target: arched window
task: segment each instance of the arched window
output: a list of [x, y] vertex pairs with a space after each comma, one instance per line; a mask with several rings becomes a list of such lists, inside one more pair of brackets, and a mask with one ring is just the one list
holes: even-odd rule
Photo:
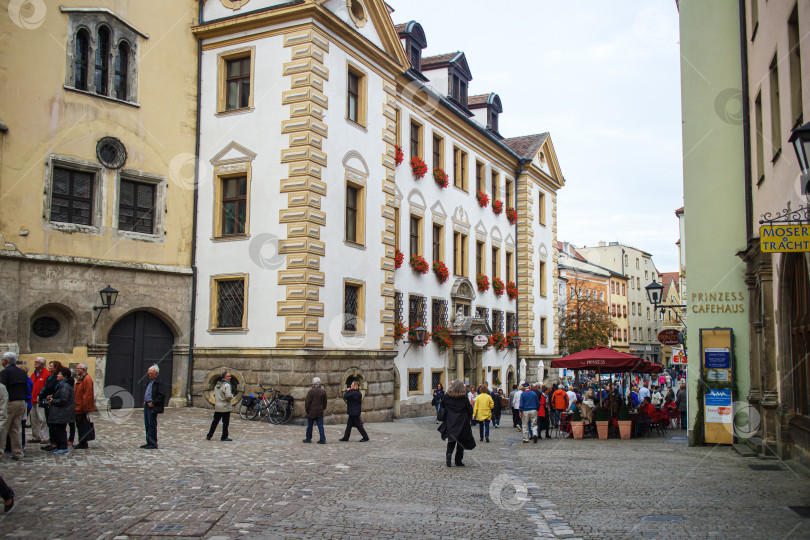
[[118, 46], [118, 51], [115, 62], [115, 98], [122, 100], [127, 100], [128, 70], [130, 49], [128, 43], [125, 41], [121, 41]]
[[86, 30], [82, 29], [77, 32], [75, 40], [74, 69], [74, 87], [78, 89], [87, 90], [88, 65], [89, 49], [89, 36]]
[[95, 54], [95, 90], [97, 94], [108, 95], [108, 71], [110, 43], [110, 35], [109, 30], [105, 27], [101, 27], [98, 32], [98, 39]]

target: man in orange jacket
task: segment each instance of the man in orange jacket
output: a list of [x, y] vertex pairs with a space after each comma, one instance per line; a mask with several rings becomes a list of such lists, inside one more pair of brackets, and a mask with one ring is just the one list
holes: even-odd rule
[[562, 384], [559, 384], [557, 390], [554, 391], [551, 397], [552, 406], [554, 410], [555, 426], [558, 426], [560, 422], [560, 415], [568, 409], [569, 403], [569, 397]]
[[89, 431], [89, 425], [90, 422], [88, 414], [95, 411], [94, 400], [93, 382], [91, 378], [87, 373], [87, 368], [86, 364], [81, 363], [76, 366], [76, 381], [74, 391], [75, 413], [77, 429], [79, 436], [79, 442], [73, 449], [88, 449], [88, 442], [85, 438]]

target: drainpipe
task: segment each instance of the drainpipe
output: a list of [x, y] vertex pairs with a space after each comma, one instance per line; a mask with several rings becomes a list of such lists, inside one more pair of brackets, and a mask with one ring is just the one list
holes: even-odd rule
[[747, 244], [753, 237], [753, 210], [752, 191], [753, 185], [751, 167], [752, 160], [751, 151], [750, 131], [749, 82], [747, 46], [747, 32], [745, 0], [739, 0], [740, 34], [742, 89], [743, 138], [744, 161], [745, 203], [746, 237]]
[[[197, 221], [199, 172], [198, 163], [195, 163], [194, 178], [192, 229], [191, 264], [192, 272], [192, 287], [191, 296], [189, 345], [187, 375], [187, 406], [192, 406], [193, 351], [195, 340], [195, 323], [197, 280], [196, 250]], [[201, 76], [202, 50], [201, 41], [198, 37], [197, 85], [197, 94], [195, 156], [199, 162], [200, 146], [201, 88]], [[203, 2], [200, 0], [198, 19], [201, 25], [203, 21]]]
[[[518, 191], [518, 182], [524, 166], [532, 161], [531, 159], [523, 158], [518, 158], [518, 167], [515, 173], [515, 180], [513, 198], [514, 196], [514, 207], [517, 211]], [[520, 238], [518, 232], [518, 224], [517, 220], [514, 226], [515, 232], [515, 272], [516, 286], [518, 279], [519, 255], [520, 251], [519, 246]], [[516, 354], [515, 363], [516, 383], [520, 384], [520, 350], [515, 348]], [[520, 294], [515, 299], [516, 304], [515, 311], [515, 321], [516, 329], [519, 328], [519, 312]]]

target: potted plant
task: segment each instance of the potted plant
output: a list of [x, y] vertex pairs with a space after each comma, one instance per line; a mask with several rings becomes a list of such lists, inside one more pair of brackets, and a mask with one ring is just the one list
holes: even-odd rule
[[630, 439], [632, 431], [632, 420], [631, 422], [629, 411], [624, 401], [622, 401], [621, 407], [619, 411], [618, 418], [618, 422], [620, 433], [621, 439]]
[[410, 159], [410, 164], [413, 174], [416, 179], [422, 179], [426, 174], [428, 169], [427, 166], [420, 156], [415, 156]]
[[[513, 348], [518, 349], [519, 347], [519, 335], [517, 331], [511, 331], [506, 334], [507, 343], [509, 348]], [[517, 342], [516, 340], [517, 337]]]
[[514, 300], [518, 295], [518, 289], [515, 283], [511, 281], [509, 281], [506, 286], [507, 293], [510, 300]]
[[489, 202], [489, 198], [485, 193], [484, 191], [478, 191], [476, 195], [478, 203], [481, 208], [483, 208], [487, 207]]
[[497, 215], [499, 215], [502, 213], [503, 209], [503, 202], [499, 200], [493, 201], [492, 208], [493, 212]]
[[413, 271], [420, 274], [427, 274], [429, 270], [429, 265], [421, 255], [412, 255], [410, 261], [410, 265]]
[[491, 335], [488, 342], [487, 346], [490, 347], [494, 346], [498, 351], [503, 351], [508, 346], [506, 336], [500, 332], [496, 332]]
[[493, 277], [492, 284], [493, 290], [497, 297], [501, 297], [504, 291], [505, 286], [502, 280], [497, 277]]
[[439, 168], [433, 168], [433, 176], [436, 183], [442, 188], [447, 188], [449, 184], [449, 180], [448, 176], [443, 169]]
[[518, 217], [517, 212], [515, 208], [508, 208], [506, 213], [508, 220], [510, 224], [515, 224], [517, 221]]
[[441, 261], [434, 261], [433, 266], [433, 270], [440, 284], [442, 284], [446, 282], [449, 276], [449, 271], [445, 264]]
[[476, 275], [476, 279], [478, 291], [482, 292], [486, 292], [489, 288], [490, 284], [489, 280], [487, 276], [480, 273]]
[[442, 325], [437, 327], [431, 335], [431, 338], [434, 343], [436, 343], [440, 351], [443, 352], [452, 347], [453, 341], [448, 329]]
[[405, 326], [401, 321], [397, 320], [394, 324], [394, 336], [395, 343], [401, 341], [405, 335], [408, 331], [408, 327]]
[[607, 439], [609, 430], [609, 424], [607, 412], [602, 406], [596, 411], [595, 420], [599, 439]]
[[572, 437], [575, 439], [583, 439], [584, 435], [584, 422], [581, 415], [580, 409], [577, 408], [573, 413], [573, 416], [571, 422], [571, 427]]
[[404, 255], [398, 248], [395, 252], [395, 269], [397, 269], [401, 267], [403, 263], [404, 259]]
[[402, 149], [401, 146], [397, 145], [395, 147], [395, 160], [396, 166], [399, 166], [404, 160], [404, 154]]

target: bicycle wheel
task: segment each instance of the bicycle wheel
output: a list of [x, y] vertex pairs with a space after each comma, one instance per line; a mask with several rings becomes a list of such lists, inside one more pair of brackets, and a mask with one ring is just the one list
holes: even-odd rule
[[240, 405], [239, 413], [241, 417], [246, 420], [253, 420], [259, 415], [260, 411], [256, 404], [250, 406]]
[[279, 424], [283, 421], [285, 414], [285, 409], [277, 402], [273, 402], [269, 408], [268, 412], [270, 421], [274, 424]]
[[285, 414], [281, 422], [279, 423], [284, 424], [286, 424], [290, 422], [292, 418], [293, 414], [293, 408], [291, 405], [287, 404], [284, 408]]

